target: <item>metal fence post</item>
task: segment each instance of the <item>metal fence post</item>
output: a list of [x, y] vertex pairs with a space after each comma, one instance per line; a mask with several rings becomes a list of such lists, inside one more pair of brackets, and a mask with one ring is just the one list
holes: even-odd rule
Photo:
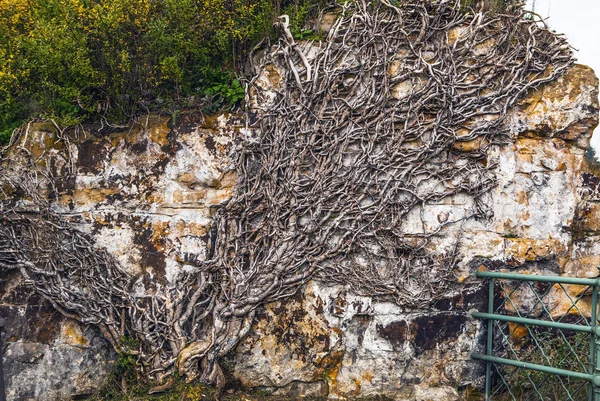
[[[597, 282], [592, 288], [592, 306], [590, 320], [590, 324], [593, 329], [592, 334], [590, 338], [590, 368], [589, 373], [595, 375], [597, 367], [596, 344], [598, 340], [597, 333], [597, 308], [598, 286]], [[598, 401], [595, 395], [596, 386], [595, 386], [593, 381], [591, 381], [588, 386], [588, 401]]]
[[6, 401], [6, 396], [4, 379], [3, 368], [3, 349], [2, 334], [2, 330], [5, 324], [5, 319], [1, 318], [0, 319], [0, 401]]
[[592, 338], [590, 346], [590, 361], [593, 368], [591, 373], [594, 375], [590, 388], [592, 390], [588, 398], [592, 401], [592, 393], [594, 401], [600, 401], [600, 382], [596, 379], [600, 378], [600, 326], [598, 326], [598, 310], [597, 306], [598, 298], [598, 289], [600, 285], [600, 280], [599, 278], [593, 287], [592, 298], [591, 325], [594, 329], [592, 333]]
[[[492, 362], [487, 360], [486, 365], [486, 382], [485, 386], [486, 396], [486, 401], [491, 401], [491, 374]], [[490, 319], [488, 319], [487, 332], [487, 338], [486, 353], [488, 356], [492, 356], [493, 348], [492, 349], [493, 335], [493, 321]], [[493, 314], [494, 312], [494, 292], [495, 280], [493, 277], [489, 279], [488, 311], [488, 313]]]

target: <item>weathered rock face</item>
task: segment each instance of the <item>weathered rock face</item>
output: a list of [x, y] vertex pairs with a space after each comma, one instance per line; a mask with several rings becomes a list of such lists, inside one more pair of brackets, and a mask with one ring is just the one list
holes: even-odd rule
[[[443, 248], [460, 236], [458, 250], [460, 260], [455, 273], [461, 288], [451, 292], [430, 310], [407, 310], [390, 303], [351, 294], [348, 288], [327, 286], [314, 282], [307, 286], [305, 294], [297, 299], [280, 305], [270, 305], [261, 316], [255, 331], [240, 345], [234, 358], [236, 375], [246, 384], [277, 388], [290, 385], [291, 380], [315, 383], [315, 389], [321, 389], [321, 382], [327, 383], [330, 398], [384, 394], [398, 400], [451, 400], [464, 398], [464, 390], [481, 379], [481, 366], [469, 360], [469, 354], [482, 345], [481, 325], [468, 317], [468, 310], [485, 308], [486, 291], [473, 277], [474, 269], [508, 267], [522, 272], [591, 277], [598, 276], [597, 224], [596, 211], [598, 178], [584, 156], [593, 129], [598, 123], [598, 81], [589, 67], [577, 65], [557, 81], [533, 91], [513, 109], [507, 122], [512, 136], [511, 144], [490, 148], [487, 163], [497, 163], [498, 186], [488, 195], [493, 217], [487, 221], [468, 220], [461, 226], [451, 227], [446, 236], [433, 241], [432, 246]], [[461, 219], [474, 207], [472, 201], [459, 195], [446, 202], [426, 206], [422, 214], [429, 233], [446, 221]], [[550, 306], [551, 314], [560, 315], [572, 305], [562, 291]], [[406, 222], [407, 231], [416, 234], [424, 232], [419, 215]], [[459, 150], [467, 151], [480, 146], [462, 142]], [[585, 310], [585, 300], [581, 300], [580, 309]]]
[[71, 320], [63, 318], [49, 303], [31, 292], [31, 288], [24, 285], [18, 272], [2, 272], [0, 288], [0, 313], [7, 323], [2, 332], [5, 382], [7, 390], [7, 400], [48, 400], [69, 399], [73, 396], [88, 394], [96, 390], [107, 377], [116, 356], [114, 352], [106, 343], [98, 331], [90, 327], [84, 327]]
[[[134, 289], [142, 293], [147, 280], [167, 282], [186, 268], [171, 251], [175, 246], [183, 252], [207, 250], [211, 218], [215, 208], [228, 199], [236, 181], [229, 153], [241, 129], [240, 120], [228, 115], [205, 119], [192, 114], [180, 117], [178, 128], [174, 129], [167, 125], [168, 118], [152, 116], [131, 129], [108, 134], [72, 132], [73, 143], [68, 150], [74, 158], [77, 177], [60, 189], [59, 200], [54, 206], [82, 231], [93, 238], [98, 247], [107, 249], [130, 274], [140, 277]], [[45, 301], [34, 295], [31, 288], [24, 285], [20, 273], [15, 270], [2, 272], [0, 292], [0, 313], [8, 318], [6, 330], [2, 334], [5, 343], [4, 358], [9, 400], [55, 400], [88, 393], [100, 387], [109, 372], [116, 355], [96, 330], [63, 318]], [[58, 169], [65, 168], [67, 149], [56, 141], [56, 130], [50, 123], [33, 123], [19, 145], [38, 156], [47, 151], [49, 162]], [[20, 152], [18, 145], [12, 152]]]
[[[290, 395], [311, 395], [340, 399], [380, 394], [399, 400], [462, 400], [465, 388], [481, 384], [482, 366], [468, 358], [470, 353], [482, 345], [482, 325], [468, 316], [470, 309], [481, 309], [486, 301], [486, 292], [472, 273], [482, 265], [490, 269], [507, 265], [521, 271], [596, 277], [600, 257], [597, 238], [600, 234], [600, 177], [583, 156], [598, 118], [598, 81], [589, 67], [575, 66], [564, 77], [531, 93], [512, 110], [508, 122], [513, 142], [489, 149], [487, 163], [496, 163], [499, 183], [488, 196], [494, 216], [487, 221], [470, 220], [448, 228], [447, 235], [431, 243], [441, 249], [458, 242], [457, 287], [430, 309], [406, 309], [392, 302], [354, 294], [349, 288], [312, 281], [292, 298], [270, 304], [260, 311], [252, 331], [230, 357], [231, 374], [245, 385]], [[142, 292], [149, 280], [168, 282], [187, 267], [172, 250], [207, 256], [213, 212], [230, 197], [237, 180], [230, 153], [244, 135], [250, 135], [239, 118], [226, 115], [206, 119], [187, 113], [173, 127], [165, 117], [153, 116], [128, 130], [112, 132], [85, 132], [72, 140], [69, 149], [76, 162], [76, 178], [62, 189], [55, 207], [117, 259], [132, 275], [138, 275], [137, 290]], [[60, 317], [46, 302], [31, 294], [16, 271], [2, 272], [0, 310], [10, 320], [5, 333], [5, 371], [8, 378], [9, 400], [52, 400], [89, 392], [103, 381], [114, 355], [95, 331]], [[422, 214], [428, 227], [423, 228], [419, 215], [407, 220], [405, 231], [416, 234], [467, 215], [474, 204], [459, 195], [428, 206]], [[32, 152], [49, 152], [56, 166], [64, 165], [52, 125], [32, 124], [21, 145]], [[273, 66], [257, 81], [263, 92], [255, 106], [268, 105], [270, 89], [279, 85], [280, 73]], [[461, 142], [461, 150], [469, 151], [469, 142]], [[554, 305], [558, 314], [562, 303]]]
[[480, 333], [479, 323], [468, 319], [463, 307], [475, 307], [483, 298], [477, 289], [469, 288], [459, 295], [461, 305], [440, 305], [440, 310], [420, 311], [403, 309], [390, 302], [377, 302], [371, 298], [353, 295], [343, 288], [326, 286], [311, 281], [303, 295], [285, 303], [269, 305], [259, 318], [254, 331], [238, 348], [234, 357], [235, 375], [248, 385], [259, 385], [273, 391], [280, 392], [296, 382], [311, 383], [311, 390], [334, 399], [372, 395], [384, 395], [401, 400], [432, 399], [450, 400], [458, 398], [458, 387], [479, 376], [479, 366], [469, 360], [469, 352], [478, 344]]

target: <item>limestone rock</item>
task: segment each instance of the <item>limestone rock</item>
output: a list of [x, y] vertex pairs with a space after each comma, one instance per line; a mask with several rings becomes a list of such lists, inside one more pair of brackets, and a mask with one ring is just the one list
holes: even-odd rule
[[[496, 164], [498, 183], [487, 199], [493, 213], [487, 221], [466, 220], [462, 225], [451, 225], [430, 246], [441, 251], [453, 245], [461, 229], [455, 288], [428, 310], [402, 308], [389, 299], [361, 296], [342, 286], [311, 281], [293, 297], [268, 305], [260, 311], [252, 330], [230, 357], [233, 375], [245, 385], [295, 397], [309, 396], [342, 399], [384, 394], [398, 400], [462, 400], [459, 389], [481, 384], [484, 366], [469, 359], [470, 352], [481, 350], [483, 339], [481, 322], [470, 319], [468, 311], [485, 307], [487, 292], [473, 274], [482, 263], [489, 268], [508, 266], [519, 272], [538, 272], [595, 278], [600, 260], [600, 169], [587, 163], [584, 154], [598, 119], [598, 81], [589, 67], [575, 66], [563, 78], [529, 93], [511, 112], [507, 124], [512, 136], [509, 145], [490, 145], [486, 162]], [[76, 178], [62, 188], [54, 208], [69, 215], [71, 222], [94, 239], [98, 247], [108, 250], [130, 273], [140, 275], [138, 290], [142, 292], [148, 279], [167, 283], [188, 267], [184, 254], [202, 259], [210, 252], [211, 219], [216, 209], [230, 198], [237, 182], [231, 155], [242, 137], [250, 141], [253, 135], [237, 115], [208, 117], [190, 113], [180, 116], [176, 127], [164, 117], [152, 115], [130, 129], [108, 133], [90, 131], [69, 146], [76, 161]], [[0, 290], [0, 312], [10, 320], [9, 329], [2, 335], [6, 345], [4, 361], [11, 400], [66, 399], [98, 388], [114, 356], [96, 331], [62, 318], [18, 280], [17, 272], [6, 272]], [[423, 209], [424, 223], [417, 214], [405, 222], [404, 232], [418, 236], [425, 224], [428, 231], [465, 217], [476, 204], [459, 195]], [[44, 123], [33, 124], [23, 146], [36, 154], [49, 151], [54, 168], [65, 168], [64, 148], [54, 139], [54, 127]], [[273, 64], [259, 78], [260, 91], [250, 94], [255, 108], [267, 108], [280, 88], [283, 71]], [[563, 312], [569, 297], [557, 290], [551, 306], [556, 314]], [[457, 151], [471, 152], [483, 145], [459, 140]], [[460, 40], [459, 31], [449, 34], [449, 42]], [[520, 302], [528, 303], [528, 294], [522, 293]], [[568, 288], [569, 294], [577, 294], [577, 288]]]
[[116, 358], [115, 353], [95, 328], [82, 326], [71, 320], [64, 318], [45, 301], [31, 294], [31, 289], [24, 285], [20, 277], [13, 272], [1, 278], [4, 282], [0, 288], [0, 314], [8, 320], [2, 334], [4, 345], [3, 354], [4, 374], [8, 400], [45, 401], [68, 400], [74, 396], [91, 394], [101, 386], [109, 373]]
[[[584, 153], [598, 119], [598, 80], [586, 66], [574, 66], [562, 79], [531, 92], [511, 113], [507, 123], [513, 136], [511, 144], [491, 147], [488, 161], [497, 163], [498, 186], [489, 194], [493, 217], [488, 221], [467, 221], [462, 228], [457, 280], [462, 286], [427, 311], [406, 310], [388, 302], [353, 294], [346, 288], [326, 285], [313, 281], [307, 286], [303, 297], [277, 306], [278, 313], [267, 312], [255, 326], [255, 331], [240, 344], [234, 357], [234, 374], [246, 385], [279, 386], [282, 391], [296, 381], [315, 383], [323, 378], [327, 379], [330, 400], [382, 394], [397, 400], [462, 400], [457, 389], [482, 382], [482, 365], [469, 360], [470, 353], [481, 348], [483, 342], [481, 324], [469, 318], [467, 312], [472, 309], [484, 310], [488, 290], [471, 277], [481, 258], [487, 260], [487, 266], [502, 265], [512, 266], [519, 272], [594, 277], [598, 274], [596, 267], [600, 262], [593, 235], [597, 233], [600, 179], [593, 173], [597, 170], [585, 161]], [[431, 230], [449, 220], [465, 216], [474, 205], [460, 195], [442, 204], [428, 206], [424, 212], [426, 228]], [[564, 314], [571, 305], [569, 297], [578, 292], [569, 286], [566, 293], [557, 287], [548, 304], [553, 316]], [[526, 308], [533, 303], [533, 294], [515, 293], [515, 306]], [[417, 234], [423, 230], [417, 215], [403, 227]], [[482, 145], [457, 142], [458, 151], [473, 151]], [[589, 313], [588, 299], [583, 298], [578, 305], [583, 313]], [[288, 317], [300, 311], [299, 324], [291, 324]], [[456, 228], [446, 232], [449, 238], [459, 233]], [[440, 239], [436, 245], [443, 249], [446, 239]], [[310, 341], [321, 338], [318, 345]], [[451, 40], [459, 39], [458, 31]]]
[[[172, 250], [175, 246], [179, 254], [193, 253], [202, 257], [207, 253], [211, 218], [215, 208], [228, 200], [237, 182], [230, 153], [240, 135], [245, 135], [239, 117], [227, 115], [208, 117], [191, 113], [180, 117], [177, 128], [169, 127], [167, 118], [152, 114], [130, 129], [111, 133], [89, 132], [71, 144], [77, 172], [74, 181], [65, 183], [54, 207], [67, 215], [72, 223], [95, 240], [96, 246], [106, 249], [131, 273], [149, 279], [167, 282], [188, 267]], [[110, 371], [116, 355], [98, 331], [64, 318], [23, 283], [17, 271], [2, 272], [0, 284], [0, 315], [7, 318], [7, 329], [2, 333], [5, 343], [4, 362], [9, 400], [68, 400], [77, 395], [89, 394], [100, 387]], [[65, 166], [65, 149], [57, 147], [56, 132], [53, 126], [45, 123], [33, 123], [22, 146], [40, 155], [44, 152], [53, 152], [49, 159], [58, 171]], [[140, 280], [137, 287], [143, 293], [144, 281]]]

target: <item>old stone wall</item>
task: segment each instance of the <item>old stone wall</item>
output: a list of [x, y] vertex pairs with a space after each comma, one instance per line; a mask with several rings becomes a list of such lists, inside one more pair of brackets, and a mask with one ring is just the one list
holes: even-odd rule
[[[139, 278], [134, 289], [142, 294], [148, 281], [168, 282], [186, 267], [172, 251], [175, 247], [182, 252], [202, 253], [207, 247], [211, 218], [216, 207], [229, 198], [236, 180], [229, 154], [242, 132], [239, 117], [223, 115], [210, 118], [192, 114], [179, 116], [177, 128], [168, 125], [169, 117], [150, 115], [129, 129], [112, 132], [92, 131], [73, 132], [68, 134], [73, 140], [69, 150], [74, 159], [77, 177], [60, 188], [59, 201], [53, 205], [74, 225], [92, 238], [98, 247], [106, 249], [131, 274]], [[2, 333], [5, 343], [4, 358], [9, 400], [55, 400], [92, 392], [104, 382], [117, 355], [94, 328], [82, 326], [71, 320], [64, 318], [27, 286], [17, 270], [1, 271], [0, 311], [7, 319], [6, 330]], [[57, 130], [51, 123], [32, 123], [11, 153], [19, 153], [21, 147], [31, 151], [35, 159], [44, 154], [50, 164], [63, 168], [67, 163], [65, 144], [57, 142]]]
[[[595, 166], [587, 164], [584, 154], [598, 119], [598, 81], [589, 67], [576, 65], [563, 77], [532, 92], [513, 109], [507, 122], [512, 136], [510, 144], [490, 148], [486, 163], [495, 163], [499, 183], [488, 197], [494, 217], [484, 221], [469, 220], [449, 228], [447, 234], [432, 242], [432, 247], [458, 243], [459, 261], [455, 272], [456, 287], [429, 309], [407, 309], [388, 300], [358, 295], [344, 286], [311, 281], [293, 297], [273, 303], [260, 310], [252, 330], [226, 362], [232, 376], [246, 386], [286, 395], [310, 395], [341, 399], [381, 394], [397, 400], [459, 400], [469, 386], [481, 385], [482, 366], [468, 358], [471, 352], [482, 347], [483, 331], [480, 322], [471, 319], [467, 313], [486, 304], [486, 291], [472, 273], [479, 268], [588, 277], [597, 277], [600, 260], [600, 177]], [[251, 135], [241, 118], [229, 114], [209, 118], [190, 112], [172, 121], [166, 116], [150, 115], [128, 129], [88, 129], [75, 135], [69, 145], [56, 142], [56, 128], [47, 123], [32, 123], [14, 151], [20, 147], [49, 156], [56, 166], [64, 165], [66, 145], [75, 159], [76, 178], [60, 189], [59, 200], [54, 207], [93, 239], [97, 247], [105, 249], [130, 273], [140, 277], [135, 288], [142, 293], [149, 280], [167, 283], [188, 267], [172, 249], [206, 256], [209, 251], [211, 219], [217, 208], [229, 199], [237, 181], [231, 156], [242, 139]], [[15, 270], [1, 272], [0, 310], [8, 319], [3, 356], [10, 400], [53, 400], [88, 393], [102, 383], [115, 356], [93, 327], [85, 327], [62, 317], [43, 300], [35, 295]], [[424, 209], [425, 229], [417, 215], [407, 220], [405, 230], [416, 234], [467, 214], [473, 204], [459, 195]], [[264, 102], [279, 82], [277, 69], [269, 66], [257, 83], [262, 86]], [[566, 294], [557, 293], [551, 310], [558, 315], [564, 308]], [[459, 151], [469, 151], [472, 144], [461, 141]]]
[[[470, 360], [468, 355], [482, 345], [482, 327], [467, 314], [472, 309], [483, 309], [487, 299], [486, 290], [474, 276], [475, 269], [509, 269], [514, 272], [583, 277], [597, 277], [599, 263], [596, 236], [596, 166], [588, 164], [584, 155], [593, 129], [598, 123], [598, 81], [589, 67], [576, 65], [563, 77], [530, 93], [512, 110], [506, 123], [511, 134], [511, 144], [489, 147], [486, 163], [497, 163], [498, 185], [490, 192], [488, 201], [494, 214], [490, 220], [469, 219], [461, 225], [450, 226], [444, 235], [433, 240], [429, 247], [444, 249], [458, 241], [459, 262], [455, 272], [456, 281], [461, 284], [428, 310], [400, 308], [393, 303], [352, 294], [349, 288], [313, 282], [308, 285], [304, 294], [291, 301], [269, 306], [262, 314], [254, 332], [240, 345], [234, 358], [237, 376], [248, 386], [259, 384], [267, 388], [293, 390], [298, 386], [310, 392], [336, 398], [381, 394], [400, 400], [462, 399], [467, 389], [482, 382], [482, 366]], [[460, 220], [474, 207], [471, 199], [460, 195], [436, 204], [429, 204], [409, 218], [403, 230], [409, 234], [431, 232], [448, 220]], [[556, 288], [547, 307], [553, 316], [561, 316], [571, 307], [570, 294]], [[266, 92], [277, 88], [276, 74], [267, 68], [259, 80]], [[468, 152], [479, 148], [480, 143], [457, 142], [456, 150]], [[585, 297], [576, 305], [583, 311], [590, 311], [590, 300]]]

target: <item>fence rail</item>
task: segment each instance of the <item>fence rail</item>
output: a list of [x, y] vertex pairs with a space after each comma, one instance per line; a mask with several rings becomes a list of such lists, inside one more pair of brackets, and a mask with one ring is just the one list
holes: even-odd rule
[[[492, 272], [476, 272], [477, 278], [489, 279], [488, 312], [472, 312], [473, 317], [487, 321], [487, 335], [486, 354], [473, 353], [472, 358], [486, 362], [486, 400], [515, 401], [528, 400], [553, 401], [557, 400], [580, 401], [586, 398], [590, 401], [600, 401], [600, 329], [597, 304], [600, 278], [580, 278]], [[529, 372], [541, 372], [542, 376]]]

